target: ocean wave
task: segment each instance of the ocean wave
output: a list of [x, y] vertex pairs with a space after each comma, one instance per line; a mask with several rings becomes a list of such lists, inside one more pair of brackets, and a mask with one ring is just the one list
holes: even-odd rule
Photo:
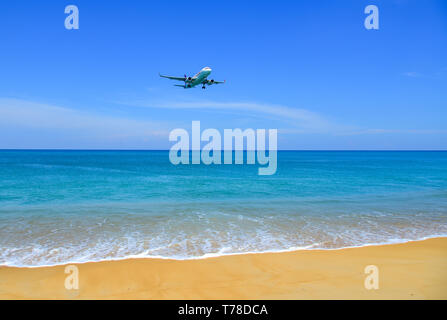
[[179, 261], [188, 260], [196, 260], [229, 256], [252, 254], [281, 253], [305, 250], [320, 250], [324, 251], [339, 250], [354, 248], [359, 248], [363, 247], [399, 244], [436, 238], [442, 238], [447, 237], [447, 233], [440, 235], [435, 235], [427, 236], [415, 239], [391, 239], [387, 241], [341, 247], [333, 248], [326, 248], [320, 247], [316, 244], [300, 247], [296, 247], [296, 246], [283, 249], [236, 252], [231, 252], [226, 248], [224, 248], [218, 252], [212, 253], [207, 253], [200, 256], [182, 257], [173, 256], [153, 255], [143, 253], [130, 255], [119, 257], [108, 258], [88, 259], [70, 260], [53, 263], [29, 264], [16, 263], [15, 261], [7, 261], [0, 264], [0, 266], [8, 267], [31, 268], [49, 267], [73, 264], [80, 264], [96, 262], [119, 261], [130, 259], [152, 259], [175, 260]]
[[332, 250], [345, 248], [406, 242], [430, 238], [447, 236], [447, 225], [444, 220], [445, 216], [405, 217], [367, 214], [354, 217], [350, 215], [309, 217], [298, 215], [285, 216], [270, 215], [260, 216], [252, 215], [209, 213], [198, 212], [194, 214], [179, 214], [168, 217], [164, 216], [133, 216], [111, 215], [107, 217], [75, 216], [43, 218], [29, 220], [22, 217], [9, 224], [0, 223], [0, 266], [35, 267], [138, 258], [150, 258], [184, 260], [209, 258], [229, 255], [302, 250]]

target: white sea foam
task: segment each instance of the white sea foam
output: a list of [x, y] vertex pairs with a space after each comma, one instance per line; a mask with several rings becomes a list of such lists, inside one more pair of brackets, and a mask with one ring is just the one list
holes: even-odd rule
[[[342, 249], [402, 243], [441, 237], [447, 237], [447, 233], [444, 234], [435, 234], [417, 238], [391, 238], [383, 241], [373, 242], [367, 242], [360, 244], [326, 248], [319, 243], [302, 246], [295, 246], [271, 248], [264, 248], [260, 247], [254, 250], [239, 250], [230, 246], [222, 247], [213, 252], [206, 252], [200, 255], [189, 254], [186, 252], [182, 254], [153, 254], [153, 252], [161, 252], [167, 247], [158, 247], [138, 252], [138, 245], [127, 249], [120, 253], [119, 250], [113, 255], [109, 252], [104, 255], [107, 246], [101, 245], [95, 247], [85, 248], [72, 247], [67, 250], [67, 248], [51, 248], [35, 247], [25, 253], [23, 248], [8, 248], [2, 251], [0, 257], [2, 266], [27, 267], [39, 267], [105, 261], [116, 261], [128, 259], [156, 259], [179, 260], [191, 260], [213, 258], [224, 256], [251, 254], [289, 252], [303, 250], [337, 250]], [[167, 246], [171, 248], [172, 244]]]

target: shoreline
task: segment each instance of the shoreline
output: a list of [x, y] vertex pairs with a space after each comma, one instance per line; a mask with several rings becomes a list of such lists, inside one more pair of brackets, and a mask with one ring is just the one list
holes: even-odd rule
[[81, 265], [91, 263], [114, 262], [124, 261], [133, 259], [137, 260], [139, 259], [179, 261], [189, 261], [210, 259], [243, 255], [273, 254], [280, 253], [287, 253], [303, 251], [334, 251], [341, 250], [362, 248], [382, 246], [395, 245], [403, 244], [422, 241], [433, 239], [440, 239], [447, 238], [447, 235], [442, 235], [438, 236], [429, 236], [414, 240], [407, 240], [400, 242], [370, 243], [362, 245], [334, 248], [311, 248], [312, 245], [304, 247], [294, 247], [287, 249], [280, 250], [262, 251], [258, 252], [254, 251], [235, 253], [225, 253], [221, 254], [217, 253], [207, 253], [202, 256], [187, 258], [178, 258], [159, 256], [146, 256], [132, 255], [120, 258], [115, 258], [87, 261], [72, 261], [46, 265], [38, 265], [34, 266], [22, 265], [23, 266], [14, 265], [0, 264], [0, 268], [4, 267], [13, 268], [26, 268], [33, 269], [54, 267], [72, 265]]
[[[447, 236], [393, 244], [382, 244], [336, 249], [306, 249], [282, 252], [245, 253], [224, 255], [213, 257], [179, 260], [167, 258], [154, 258], [142, 257], [94, 262], [72, 263], [53, 266], [22, 267], [0, 266], [0, 299], [447, 299]], [[366, 290], [364, 284], [367, 274], [363, 271], [367, 265], [376, 265], [379, 270], [379, 290]], [[67, 265], [75, 265], [79, 271], [79, 290], [67, 290], [64, 285], [67, 275], [65, 269]]]

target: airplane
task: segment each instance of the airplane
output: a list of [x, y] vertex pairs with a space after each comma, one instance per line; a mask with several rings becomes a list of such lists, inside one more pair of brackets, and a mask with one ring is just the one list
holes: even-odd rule
[[211, 68], [207, 67], [206, 67], [202, 69], [197, 74], [192, 77], [187, 77], [186, 73], [183, 77], [177, 77], [167, 76], [159, 74], [160, 77], [167, 78], [172, 80], [183, 81], [185, 85], [173, 85], [175, 86], [182, 87], [186, 89], [188, 88], [192, 88], [200, 84], [202, 84], [202, 89], [206, 89], [205, 85], [220, 84], [227, 82], [225, 81], [215, 81], [214, 79], [208, 80], [207, 78], [210, 74], [212, 70]]

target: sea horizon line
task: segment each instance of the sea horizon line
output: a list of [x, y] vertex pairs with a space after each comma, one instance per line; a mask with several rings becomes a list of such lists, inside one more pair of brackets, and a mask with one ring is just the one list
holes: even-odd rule
[[[279, 149], [275, 151], [288, 152], [447, 152], [447, 149]], [[0, 152], [5, 151], [101, 151], [121, 151], [136, 152], [165, 151], [169, 152], [169, 149], [116, 149], [110, 148], [105, 149], [95, 148], [90, 149], [88, 148], [0, 148]], [[230, 151], [248, 151], [244, 149], [245, 150], [227, 150]], [[192, 151], [203, 151], [201, 150], [189, 150]], [[247, 150], [250, 151], [258, 151], [256, 150]], [[226, 150], [219, 150], [222, 151], [228, 151]]]

